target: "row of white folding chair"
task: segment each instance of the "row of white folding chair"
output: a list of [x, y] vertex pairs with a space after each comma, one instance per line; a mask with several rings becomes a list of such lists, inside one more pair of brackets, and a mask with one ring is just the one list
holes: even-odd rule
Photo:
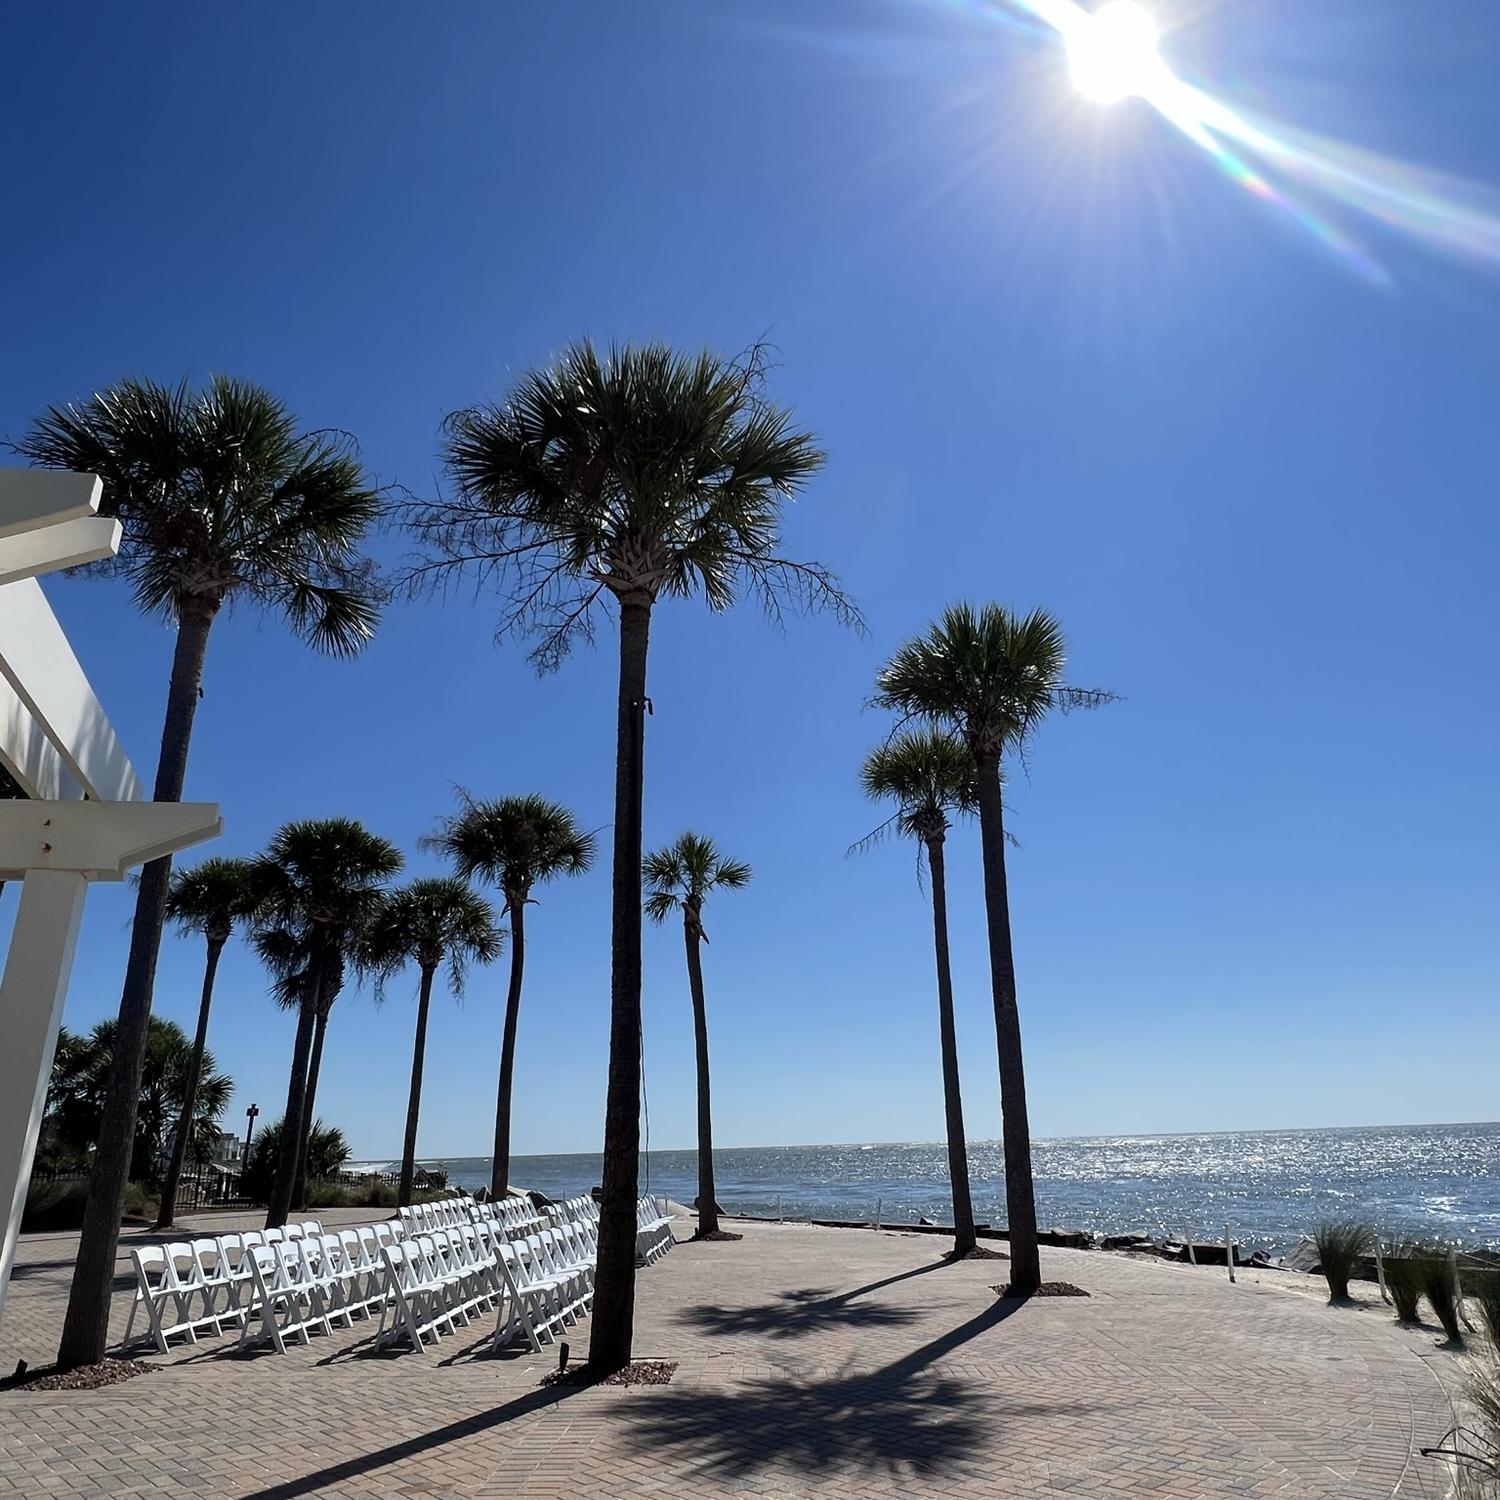
[[498, 1320], [493, 1345], [497, 1349], [523, 1332], [533, 1351], [540, 1352], [543, 1337], [553, 1338], [589, 1311], [593, 1303], [594, 1251], [592, 1240], [574, 1220], [526, 1235], [507, 1236], [500, 1226], [491, 1226], [494, 1249], [504, 1281], [506, 1304], [504, 1316]]
[[637, 1255], [649, 1265], [667, 1253], [676, 1244], [671, 1218], [662, 1215], [655, 1199], [650, 1194], [639, 1198], [637, 1209]]
[[547, 1221], [527, 1197], [503, 1197], [475, 1207], [481, 1216], [499, 1224], [510, 1234], [523, 1234], [532, 1232], [545, 1226]]
[[[215, 1240], [208, 1239], [134, 1248], [130, 1253], [136, 1275], [136, 1288], [122, 1344], [129, 1344], [137, 1315], [144, 1310], [149, 1334], [162, 1354], [167, 1352], [167, 1339], [176, 1334], [195, 1344], [200, 1333], [223, 1334], [223, 1316], [216, 1306], [220, 1290], [226, 1291], [226, 1308], [229, 1302], [228, 1286]], [[169, 1322], [167, 1313], [176, 1312]]]
[[353, 1319], [345, 1301], [337, 1261], [321, 1241], [302, 1240], [251, 1246], [247, 1253], [252, 1297], [251, 1308], [240, 1338], [241, 1349], [268, 1338], [278, 1352], [285, 1352], [288, 1338], [307, 1345], [311, 1331], [332, 1332], [332, 1319], [341, 1318], [350, 1327]]
[[398, 1216], [410, 1233], [427, 1233], [437, 1229], [454, 1227], [471, 1221], [471, 1200], [465, 1196], [454, 1194], [443, 1198], [415, 1204], [399, 1209]]
[[376, 1340], [381, 1345], [407, 1337], [415, 1350], [421, 1351], [427, 1338], [453, 1331], [479, 1312], [493, 1307], [504, 1293], [493, 1241], [483, 1226], [466, 1224], [409, 1237], [400, 1243], [382, 1247], [386, 1295]]

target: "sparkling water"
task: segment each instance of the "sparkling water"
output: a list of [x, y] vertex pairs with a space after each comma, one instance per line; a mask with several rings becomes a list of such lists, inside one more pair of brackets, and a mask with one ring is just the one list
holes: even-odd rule
[[[1068, 1138], [1033, 1142], [1038, 1215], [1042, 1225], [1107, 1233], [1145, 1232], [1157, 1237], [1221, 1239], [1227, 1221], [1241, 1242], [1282, 1254], [1323, 1218], [1360, 1218], [1392, 1234], [1488, 1246], [1500, 1246], [1500, 1123], [1432, 1126]], [[871, 1221], [879, 1204], [884, 1223], [951, 1220], [946, 1151], [940, 1143], [729, 1148], [715, 1152], [718, 1197], [726, 1211], [765, 1216], [780, 1208], [787, 1217]], [[517, 1157], [511, 1180], [555, 1198], [588, 1191], [600, 1181], [601, 1158], [585, 1154]], [[1003, 1158], [999, 1142], [973, 1142], [968, 1149], [976, 1218], [1004, 1226]], [[696, 1152], [655, 1150], [642, 1158], [642, 1187], [688, 1204], [696, 1195]], [[473, 1188], [489, 1184], [490, 1157], [423, 1161], [447, 1170], [451, 1184]]]

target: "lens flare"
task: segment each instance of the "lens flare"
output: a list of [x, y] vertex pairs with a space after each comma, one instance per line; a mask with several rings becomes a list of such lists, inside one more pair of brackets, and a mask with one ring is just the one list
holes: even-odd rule
[[1176, 76], [1158, 52], [1158, 29], [1151, 13], [1134, 0], [1110, 0], [1097, 10], [1086, 10], [1074, 0], [1009, 0], [1013, 10], [1034, 16], [1057, 32], [1065, 45], [1072, 84], [1088, 99], [1107, 104], [1138, 96], [1203, 151], [1231, 180], [1278, 209], [1365, 279], [1377, 285], [1391, 284], [1391, 275], [1371, 253], [1283, 183], [1292, 183], [1305, 194], [1323, 196], [1409, 236], [1428, 247], [1492, 266], [1500, 266], [1500, 195], [1491, 188], [1428, 171], [1240, 112]]

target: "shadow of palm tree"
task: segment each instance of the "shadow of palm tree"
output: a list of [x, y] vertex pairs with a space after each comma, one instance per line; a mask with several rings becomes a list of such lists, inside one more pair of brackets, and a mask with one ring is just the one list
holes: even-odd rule
[[[881, 1369], [830, 1380], [761, 1379], [726, 1389], [681, 1388], [664, 1390], [655, 1401], [620, 1407], [625, 1440], [646, 1454], [669, 1454], [716, 1478], [733, 1482], [774, 1467], [804, 1476], [849, 1469], [937, 1474], [975, 1462], [995, 1441], [995, 1413], [984, 1388], [928, 1368], [981, 1333], [1020, 1311], [1026, 1304], [995, 1302], [965, 1323]], [[1081, 1402], [1048, 1404], [1049, 1416], [1078, 1416], [1092, 1409]], [[1034, 1403], [1007, 1401], [1006, 1412], [1019, 1415], [1041, 1410]]]
[[775, 1301], [737, 1309], [709, 1303], [681, 1309], [676, 1315], [677, 1321], [690, 1323], [706, 1331], [723, 1335], [758, 1335], [778, 1339], [796, 1338], [834, 1327], [873, 1329], [907, 1326], [919, 1317], [917, 1310], [880, 1303], [861, 1303], [857, 1300], [875, 1291], [956, 1264], [946, 1257], [840, 1293], [834, 1288], [807, 1288], [782, 1292]]
[[913, 1309], [876, 1303], [854, 1303], [825, 1289], [807, 1289], [782, 1293], [776, 1301], [743, 1308], [704, 1304], [682, 1309], [676, 1314], [677, 1321], [691, 1324], [709, 1333], [724, 1335], [754, 1335], [780, 1339], [798, 1338], [834, 1327], [864, 1329], [900, 1327], [915, 1321], [919, 1314]]

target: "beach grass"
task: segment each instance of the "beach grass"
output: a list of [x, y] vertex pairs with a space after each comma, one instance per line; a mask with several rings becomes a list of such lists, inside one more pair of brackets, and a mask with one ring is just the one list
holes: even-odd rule
[[1413, 1324], [1419, 1321], [1419, 1312], [1424, 1282], [1424, 1273], [1419, 1248], [1410, 1244], [1394, 1244], [1386, 1252], [1384, 1266], [1386, 1285], [1395, 1307], [1397, 1320], [1403, 1324]]
[[1314, 1231], [1320, 1269], [1330, 1288], [1330, 1302], [1343, 1302], [1349, 1300], [1349, 1281], [1371, 1251], [1375, 1242], [1375, 1231], [1371, 1225], [1357, 1221], [1323, 1221]]

